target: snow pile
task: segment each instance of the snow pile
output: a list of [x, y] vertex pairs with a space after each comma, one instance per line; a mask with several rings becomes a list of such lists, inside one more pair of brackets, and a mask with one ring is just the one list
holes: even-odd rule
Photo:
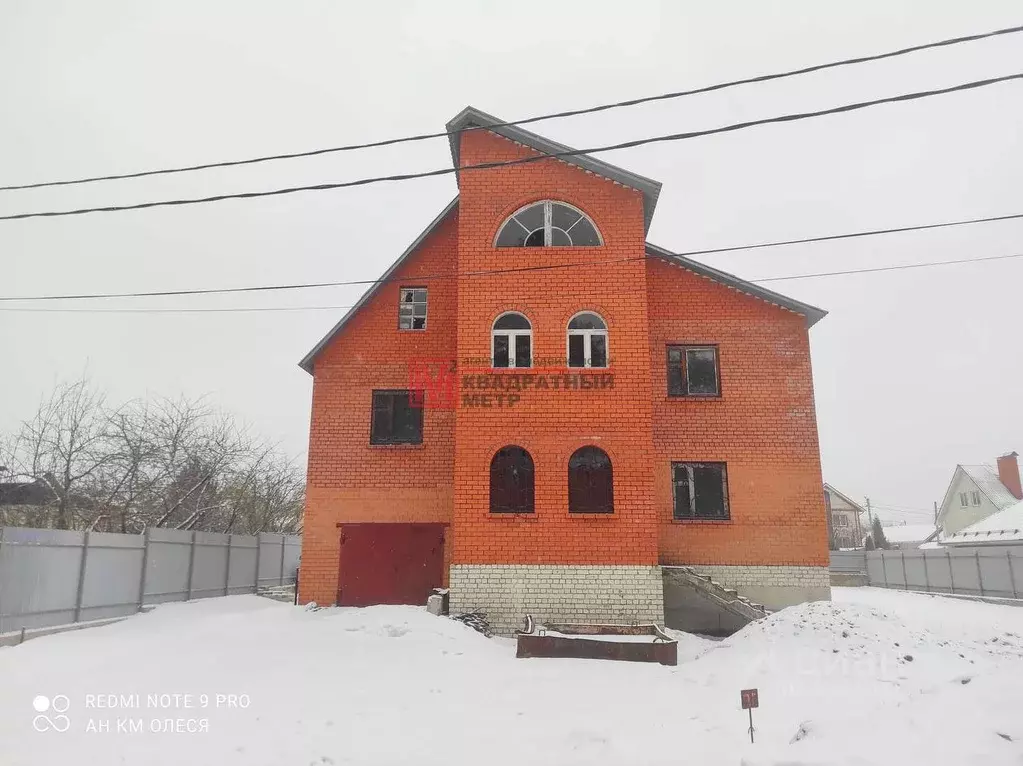
[[[513, 641], [486, 638], [465, 625], [409, 607], [308, 610], [246, 595], [165, 607], [118, 624], [43, 638], [0, 651], [0, 765], [77, 763], [275, 765], [336, 764], [654, 764], [867, 764], [1020, 763], [1023, 753], [1023, 609], [864, 588], [834, 590], [837, 601], [788, 608], [720, 642], [673, 632], [679, 639], [679, 667], [589, 660], [515, 659]], [[68, 697], [69, 731], [34, 731], [33, 699], [39, 695]], [[738, 690], [760, 688], [756, 744], [750, 745]], [[140, 720], [142, 731], [117, 731], [118, 720]], [[189, 731], [187, 722], [206, 719], [206, 730]]]

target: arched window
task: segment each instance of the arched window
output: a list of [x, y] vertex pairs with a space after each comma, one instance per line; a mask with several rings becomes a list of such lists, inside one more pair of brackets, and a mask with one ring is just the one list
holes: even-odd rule
[[494, 368], [530, 368], [532, 359], [531, 336], [532, 332], [529, 320], [520, 313], [510, 312], [501, 315], [494, 323], [492, 330], [492, 360]]
[[547, 200], [528, 205], [515, 212], [502, 224], [495, 241], [495, 247], [598, 246], [603, 244], [600, 234], [590, 218], [579, 210], [565, 203]]
[[607, 454], [596, 446], [586, 446], [577, 450], [570, 458], [568, 474], [569, 492], [569, 512], [574, 513], [613, 513], [613, 482], [611, 461]]
[[530, 454], [523, 448], [516, 446], [506, 446], [499, 450], [492, 459], [490, 469], [490, 513], [534, 513], [534, 465]]
[[599, 315], [591, 312], [583, 312], [574, 316], [569, 322], [567, 341], [568, 367], [584, 367], [603, 368], [608, 366], [608, 343], [606, 323]]

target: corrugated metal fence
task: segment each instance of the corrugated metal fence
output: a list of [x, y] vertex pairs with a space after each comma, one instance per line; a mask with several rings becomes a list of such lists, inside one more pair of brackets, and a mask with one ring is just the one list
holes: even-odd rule
[[259, 586], [294, 584], [301, 543], [301, 537], [266, 533], [254, 536], [153, 529], [141, 535], [4, 527], [0, 527], [0, 633], [132, 614], [149, 604], [255, 592]]
[[1023, 593], [1023, 549], [1019, 546], [977, 546], [968, 548], [948, 546], [942, 549], [916, 549], [881, 551], [835, 551], [831, 553], [831, 571], [845, 573], [859, 571], [866, 573], [872, 586], [921, 591], [1008, 598], [1020, 598]]

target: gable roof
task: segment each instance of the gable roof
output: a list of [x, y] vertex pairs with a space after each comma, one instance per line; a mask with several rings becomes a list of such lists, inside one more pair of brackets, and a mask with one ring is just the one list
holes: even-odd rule
[[828, 314], [825, 310], [801, 302], [742, 279], [737, 276], [673, 253], [660, 247], [647, 242], [646, 247], [646, 254], [659, 258], [737, 290], [806, 317], [808, 327], [811, 327]]
[[1014, 503], [961, 530], [944, 538], [941, 543], [954, 545], [959, 544], [972, 544], [1016, 542], [1023, 541], [1023, 502], [1013, 498]]
[[[655, 257], [701, 276], [806, 317], [808, 327], [812, 326], [826, 315], [825, 311], [756, 285], [731, 274], [711, 267], [646, 242], [645, 255]], [[459, 131], [471, 127], [485, 127], [492, 132], [546, 154], [574, 150], [516, 126], [503, 125], [499, 119], [468, 106], [447, 124], [453, 160], [457, 168], [459, 163]], [[458, 205], [457, 195], [343, 316], [327, 334], [299, 362], [300, 367], [312, 375], [314, 359], [362, 307], [366, 304]], [[661, 187], [660, 183], [582, 154], [559, 159], [583, 169], [639, 191], [643, 194], [645, 223], [648, 228]]]
[[1000, 511], [1018, 502], [1017, 498], [1009, 491], [1001, 481], [995, 468], [989, 465], [958, 465], [943, 499], [939, 516], [939, 521], [944, 519], [950, 508], [949, 504], [953, 490], [960, 476], [965, 475], [970, 478], [980, 492]]
[[[545, 154], [578, 151], [570, 147], [556, 142], [515, 125], [507, 125], [504, 121], [470, 106], [468, 106], [446, 124], [454, 167], [460, 168], [460, 131], [470, 128], [479, 127]], [[661, 187], [661, 183], [584, 154], [578, 154], [558, 159], [641, 192], [644, 200], [644, 232], [649, 228]]]
[[833, 486], [827, 483], [824, 483], [824, 490], [837, 496], [855, 508], [860, 513], [865, 513], [866, 509], [843, 493], [834, 488]]
[[309, 373], [313, 374], [313, 363], [315, 358], [323, 349], [340, 331], [347, 322], [370, 300], [391, 277], [396, 270], [403, 264], [448, 216], [458, 205], [457, 195], [416, 238], [409, 246], [370, 287], [323, 338], [303, 358], [299, 363], [300, 367]]

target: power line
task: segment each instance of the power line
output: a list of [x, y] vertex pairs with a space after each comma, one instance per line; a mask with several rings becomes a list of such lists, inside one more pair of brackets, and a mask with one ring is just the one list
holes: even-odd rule
[[[237, 307], [208, 308], [104, 309], [41, 308], [29, 307], [0, 307], [0, 312], [78, 313], [102, 314], [189, 313], [219, 313], [318, 310], [342, 310], [354, 308], [350, 306]], [[752, 283], [881, 272], [912, 268], [922, 268], [1023, 258], [1023, 253], [1007, 255], [954, 260], [925, 262], [892, 266], [765, 278], [745, 280]], [[571, 268], [601, 264], [645, 260], [645, 256], [607, 261], [589, 261], [505, 270], [497, 270], [439, 275], [417, 276], [418, 281], [499, 274], [510, 272]], [[158, 293], [113, 294], [85, 296], [50, 296], [38, 298], [0, 298], [0, 300], [57, 300], [75, 297], [104, 298], [116, 298], [196, 294], [188, 291], [169, 291]], [[256, 289], [293, 289], [303, 287], [317, 287], [367, 284], [361, 281], [352, 282], [323, 283], [312, 285], [297, 285], [266, 288], [234, 288], [230, 290], [235, 292]], [[382, 283], [397, 280], [376, 280]], [[218, 290], [200, 292], [224, 292]]]
[[[605, 111], [711, 92], [737, 86], [771, 81], [846, 66], [893, 58], [917, 52], [1021, 32], [1023, 25], [971, 35], [951, 38], [877, 54], [845, 59], [796, 69], [739, 79], [696, 88], [541, 115], [515, 121], [501, 122], [485, 127], [469, 127], [463, 131], [524, 125], [537, 122]], [[82, 184], [101, 181], [120, 180], [254, 164], [280, 160], [300, 158], [422, 141], [450, 136], [464, 131], [423, 133], [422, 134], [299, 152], [262, 156], [240, 160], [224, 161], [67, 180], [0, 186], [0, 191], [7, 191]]]
[[502, 167], [527, 164], [539, 161], [613, 151], [656, 143], [671, 142], [731, 132], [769, 124], [785, 123], [829, 115], [855, 111], [883, 104], [904, 102], [980, 88], [1011, 81], [1023, 79], [1023, 72], [1009, 75], [964, 83], [946, 88], [904, 94], [815, 111], [783, 115], [727, 125], [705, 130], [684, 132], [644, 138], [585, 149], [572, 149], [504, 161], [437, 169], [429, 171], [363, 178], [355, 180], [250, 192], [231, 193], [198, 198], [186, 198], [152, 201], [134, 204], [24, 213], [0, 216], [0, 221], [69, 216], [103, 212], [116, 212], [163, 207], [202, 204], [233, 199], [250, 199], [290, 194], [305, 191], [321, 191], [447, 175], [459, 172], [486, 170]]
[[838, 271], [813, 273], [746, 280], [757, 283], [835, 276], [893, 271], [960, 264], [1014, 259], [1023, 257], [1023, 253], [932, 262], [927, 262]]

